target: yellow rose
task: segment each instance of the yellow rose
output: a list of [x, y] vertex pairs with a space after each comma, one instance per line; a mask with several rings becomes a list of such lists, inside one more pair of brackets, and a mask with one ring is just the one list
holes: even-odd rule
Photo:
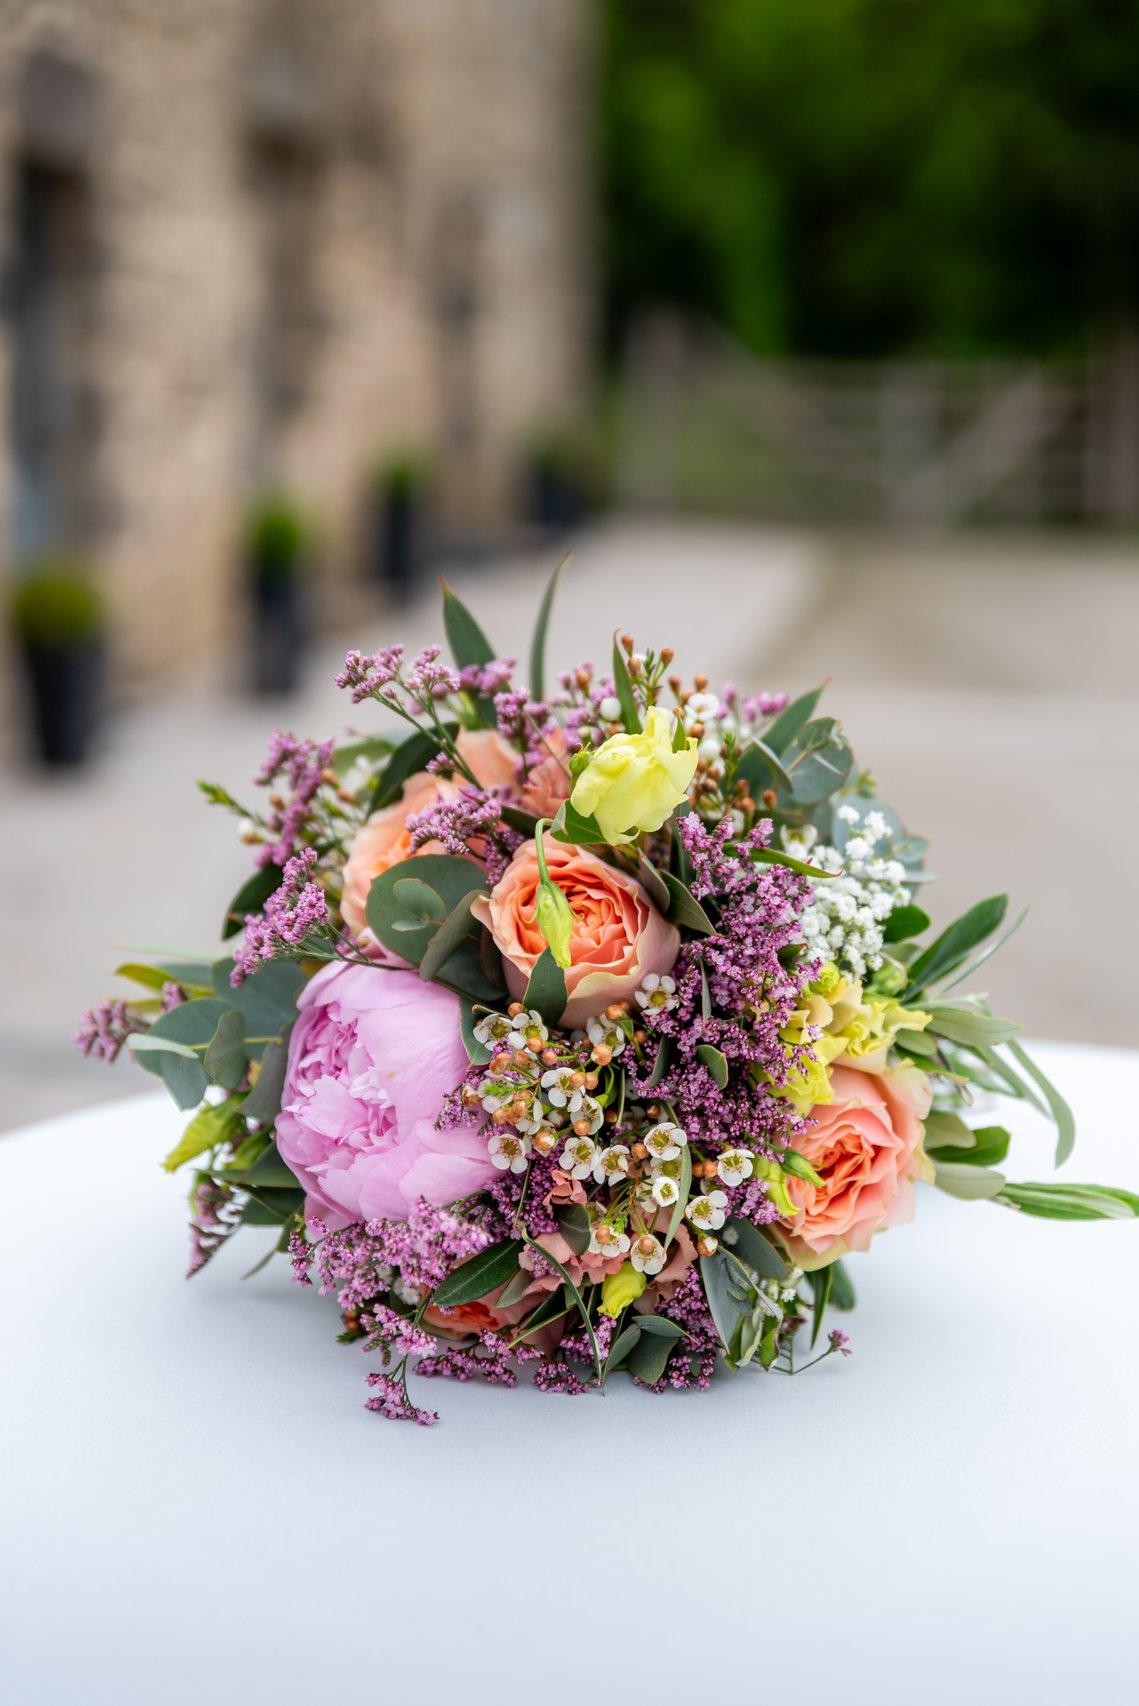
[[644, 732], [637, 734], [622, 732], [610, 737], [597, 749], [575, 782], [570, 798], [576, 812], [595, 819], [607, 844], [617, 845], [639, 832], [659, 830], [678, 804], [685, 800], [697, 763], [697, 740], [688, 739], [681, 751], [673, 751], [674, 720], [670, 713], [656, 706], [648, 712]]
[[646, 1275], [634, 1269], [630, 1261], [625, 1261], [617, 1272], [605, 1276], [602, 1282], [602, 1298], [600, 1312], [614, 1319], [629, 1305], [638, 1299], [647, 1287]]

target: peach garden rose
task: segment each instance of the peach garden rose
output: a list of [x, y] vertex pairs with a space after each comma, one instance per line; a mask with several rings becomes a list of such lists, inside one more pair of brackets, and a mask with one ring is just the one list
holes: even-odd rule
[[928, 1077], [917, 1068], [907, 1067], [873, 1075], [844, 1066], [831, 1069], [832, 1101], [814, 1107], [809, 1128], [795, 1139], [795, 1147], [823, 1179], [821, 1188], [793, 1176], [786, 1178], [787, 1192], [797, 1208], [796, 1218], [781, 1234], [795, 1265], [811, 1271], [851, 1251], [865, 1252], [876, 1232], [913, 1218], [915, 1180], [933, 1181], [933, 1168], [922, 1150], [922, 1121], [929, 1110], [931, 1093]]
[[[565, 973], [568, 1001], [560, 1022], [569, 1027], [581, 1026], [612, 1002], [630, 998], [647, 974], [671, 971], [680, 949], [679, 932], [655, 909], [641, 883], [581, 847], [570, 847], [547, 836], [544, 847], [550, 878], [566, 897], [573, 915], [569, 949], [570, 963]], [[534, 841], [521, 845], [491, 895], [478, 897], [471, 911], [487, 927], [503, 957], [508, 990], [519, 999], [546, 944], [535, 917], [540, 874]]]

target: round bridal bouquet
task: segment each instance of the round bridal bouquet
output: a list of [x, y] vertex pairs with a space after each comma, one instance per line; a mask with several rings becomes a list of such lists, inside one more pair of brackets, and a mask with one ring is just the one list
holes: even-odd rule
[[445, 588], [443, 618], [450, 650], [349, 652], [338, 682], [355, 705], [399, 736], [364, 728], [340, 745], [277, 732], [257, 781], [267, 798], [256, 808], [207, 783], [206, 798], [238, 816], [255, 865], [224, 917], [234, 955], [120, 965], [142, 992], [87, 1013], [76, 1038], [84, 1052], [111, 1060], [125, 1045], [192, 1116], [165, 1166], [191, 1168], [192, 1274], [245, 1226], [272, 1227], [298, 1281], [337, 1295], [345, 1338], [376, 1354], [369, 1405], [389, 1417], [434, 1421], [409, 1392], [410, 1373], [583, 1393], [621, 1372], [647, 1389], [706, 1387], [719, 1368], [795, 1372], [849, 1346], [833, 1316], [855, 1304], [850, 1268], [883, 1231], [914, 1216], [917, 1184], [1031, 1215], [1077, 1220], [1135, 1215], [1139, 1198], [1103, 1186], [1013, 1182], [1001, 1171], [1010, 1135], [985, 1112], [1001, 1096], [1029, 1102], [1055, 1122], [1057, 1166], [1075, 1141], [1068, 1107], [970, 981], [1007, 935], [1005, 896], [986, 899], [938, 933], [924, 909], [924, 842], [904, 830], [813, 691], [793, 701], [676, 673], [672, 649], [646, 650], [619, 634], [606, 667], [585, 663], [547, 684], [544, 659], [558, 573], [543, 597], [526, 674], [497, 654], [468, 610]]

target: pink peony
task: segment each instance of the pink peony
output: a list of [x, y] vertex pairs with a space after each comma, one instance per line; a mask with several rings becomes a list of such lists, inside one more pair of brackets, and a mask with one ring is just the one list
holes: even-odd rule
[[318, 972], [302, 993], [290, 1041], [286, 1082], [276, 1130], [278, 1151], [309, 1194], [309, 1207], [332, 1227], [375, 1218], [405, 1219], [418, 1198], [440, 1207], [487, 1186], [496, 1176], [482, 1132], [467, 1124], [435, 1124], [445, 1097], [461, 1083], [468, 1061], [460, 1036], [457, 997], [408, 971], [333, 964]]
[[[631, 997], [648, 973], [666, 974], [674, 964], [680, 948], [679, 934], [653, 906], [642, 886], [633, 878], [580, 847], [566, 845], [547, 837], [544, 843], [550, 878], [565, 893], [574, 916], [570, 945], [571, 964], [565, 973], [568, 1001], [560, 1022], [570, 1028], [582, 1025], [614, 1001]], [[488, 927], [503, 958], [507, 987], [514, 998], [523, 996], [531, 971], [547, 945], [535, 922], [538, 869], [534, 842], [526, 842], [518, 850], [491, 895], [477, 897], [471, 913]]]
[[794, 1263], [809, 1271], [851, 1251], [865, 1252], [876, 1232], [913, 1218], [914, 1179], [932, 1179], [932, 1168], [922, 1149], [922, 1120], [929, 1109], [931, 1096], [928, 1077], [915, 1067], [876, 1076], [846, 1067], [833, 1067], [830, 1074], [834, 1101], [814, 1107], [811, 1126], [795, 1139], [795, 1147], [824, 1179], [821, 1189], [793, 1176], [786, 1179], [788, 1192], [799, 1211], [789, 1229], [780, 1229]]

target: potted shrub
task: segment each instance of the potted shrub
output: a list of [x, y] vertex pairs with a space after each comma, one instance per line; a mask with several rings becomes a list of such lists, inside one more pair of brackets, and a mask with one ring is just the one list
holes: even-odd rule
[[375, 484], [375, 499], [370, 528], [370, 576], [381, 583], [398, 602], [405, 602], [415, 588], [423, 556], [426, 507], [430, 481], [429, 466], [425, 458], [414, 453], [405, 453], [386, 460], [378, 469]]
[[279, 694], [294, 692], [300, 683], [307, 637], [306, 626], [307, 584], [314, 544], [314, 532], [304, 513], [287, 497], [271, 495], [255, 506], [247, 524], [246, 551], [252, 626], [251, 662], [253, 687], [260, 693]]
[[102, 720], [106, 625], [104, 604], [89, 572], [79, 563], [54, 558], [34, 565], [21, 578], [12, 597], [11, 621], [28, 688], [32, 733], [38, 758], [48, 766], [73, 766], [85, 762], [94, 747]]
[[530, 444], [526, 459], [526, 513], [531, 523], [546, 533], [560, 533], [579, 525], [595, 504], [599, 481], [596, 452], [592, 444], [581, 431], [563, 426], [537, 435]]

